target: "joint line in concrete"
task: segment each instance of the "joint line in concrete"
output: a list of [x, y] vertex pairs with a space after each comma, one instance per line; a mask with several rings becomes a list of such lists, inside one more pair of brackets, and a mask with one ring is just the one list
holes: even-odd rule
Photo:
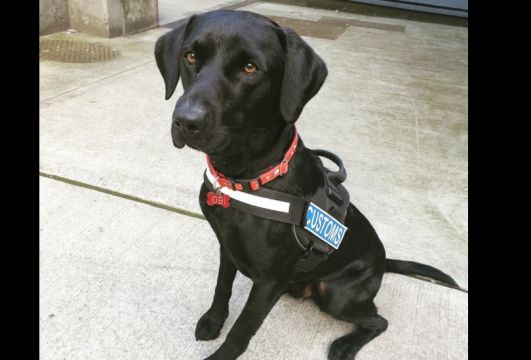
[[164, 204], [149, 200], [143, 199], [139, 197], [123, 193], [116, 191], [93, 185], [59, 176], [45, 173], [40, 171], [39, 174], [40, 176], [72, 185], [100, 192], [105, 194], [114, 196], [151, 206], [162, 209], [174, 212], [183, 215], [203, 220], [206, 220], [204, 216], [195, 212], [179, 208]]

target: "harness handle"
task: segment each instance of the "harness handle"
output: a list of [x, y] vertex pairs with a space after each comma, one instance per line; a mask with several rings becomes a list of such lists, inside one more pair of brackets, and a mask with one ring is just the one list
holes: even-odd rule
[[340, 184], [345, 181], [347, 175], [346, 170], [341, 159], [336, 155], [328, 151], [320, 149], [312, 150], [312, 151], [319, 156], [324, 157], [332, 161], [338, 166], [339, 170], [337, 171], [329, 171], [327, 175], [328, 179], [332, 182], [336, 184]]

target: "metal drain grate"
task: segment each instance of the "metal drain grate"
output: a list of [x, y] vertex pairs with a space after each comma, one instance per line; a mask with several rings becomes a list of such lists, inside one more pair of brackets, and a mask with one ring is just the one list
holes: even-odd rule
[[75, 63], [90, 63], [108, 61], [116, 58], [121, 55], [119, 51], [98, 43], [94, 43], [72, 40], [40, 40], [39, 51], [40, 59], [62, 62]]

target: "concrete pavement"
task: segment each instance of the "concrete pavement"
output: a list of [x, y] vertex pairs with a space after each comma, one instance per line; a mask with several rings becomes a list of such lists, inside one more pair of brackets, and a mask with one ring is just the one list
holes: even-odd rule
[[[308, 105], [297, 124], [307, 147], [328, 149], [343, 157], [348, 173], [347, 185], [353, 202], [371, 220], [391, 257], [414, 260], [434, 265], [454, 276], [463, 287], [467, 288], [467, 91], [467, 28], [447, 26], [258, 2], [242, 9], [285, 18], [316, 21], [325, 16], [358, 22], [346, 28], [335, 40], [316, 37], [304, 37], [326, 61], [330, 75], [319, 94]], [[45, 359], [192, 359], [205, 357], [219, 345], [244, 303], [250, 287], [249, 279], [237, 277], [231, 311], [220, 338], [212, 343], [194, 342], [193, 331], [197, 319], [208, 307], [213, 292], [218, 259], [216, 241], [207, 223], [201, 220], [42, 177], [41, 186], [41, 355]], [[175, 150], [169, 135], [170, 118], [175, 101], [182, 92], [180, 85], [171, 101], [164, 102], [164, 87], [153, 58], [154, 41], [168, 29], [160, 28], [132, 36], [108, 40], [79, 33], [50, 35], [42, 38], [80, 39], [106, 44], [122, 52], [118, 59], [103, 63], [73, 64], [41, 61], [40, 172], [55, 175], [192, 212], [199, 212], [197, 197], [204, 167], [203, 155], [189, 149]], [[376, 303], [390, 323], [389, 330], [361, 351], [359, 359], [467, 359], [467, 294], [398, 275], [386, 275]], [[320, 313], [313, 304], [283, 297], [254, 339], [243, 359], [324, 359], [328, 342], [348, 331], [349, 326]], [[399, 26], [392, 30], [363, 26], [363, 22]]]
[[[251, 287], [250, 280], [238, 274], [234, 285], [229, 316], [219, 338], [211, 342], [196, 342], [194, 336], [195, 323], [208, 308], [213, 295], [219, 261], [216, 241], [207, 222], [42, 177], [41, 182], [41, 302], [41, 359], [111, 359], [115, 360], [148, 359], [203, 359], [219, 346], [242, 309]], [[358, 356], [361, 360], [404, 359], [467, 359], [467, 294], [400, 275], [387, 274], [375, 301], [381, 314], [390, 321], [388, 330], [361, 350]], [[284, 294], [253, 339], [242, 360], [269, 359], [326, 359], [328, 343], [350, 331], [351, 324], [338, 321], [323, 313], [310, 300], [295, 300]]]

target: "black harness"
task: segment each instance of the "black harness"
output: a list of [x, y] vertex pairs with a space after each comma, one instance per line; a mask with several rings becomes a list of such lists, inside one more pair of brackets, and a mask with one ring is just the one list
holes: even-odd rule
[[297, 272], [308, 272], [312, 270], [322, 261], [326, 259], [335, 249], [316, 236], [312, 235], [309, 241], [305, 241], [306, 237], [298, 238], [295, 227], [304, 227], [304, 223], [310, 202], [318, 206], [331, 216], [343, 224], [350, 201], [349, 193], [341, 184], [346, 178], [346, 171], [340, 158], [333, 153], [323, 150], [310, 150], [319, 156], [329, 159], [338, 166], [339, 171], [331, 171], [325, 167], [325, 186], [319, 190], [308, 200], [297, 197], [290, 194], [262, 187], [253, 192], [244, 188], [238, 191], [219, 186], [217, 180], [208, 167], [204, 175], [204, 183], [212, 194], [219, 194], [220, 200], [224, 196], [230, 199], [230, 206], [239, 210], [261, 218], [287, 223], [293, 225], [293, 233], [298, 245], [304, 251], [297, 265]]

